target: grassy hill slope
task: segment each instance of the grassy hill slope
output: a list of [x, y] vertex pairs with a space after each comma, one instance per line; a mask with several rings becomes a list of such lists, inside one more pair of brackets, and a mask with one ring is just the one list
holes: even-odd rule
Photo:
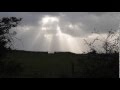
[[119, 56], [116, 54], [107, 55], [99, 54], [80, 54], [67, 53], [69, 52], [61, 53], [50, 54], [43, 52], [33, 52], [17, 51], [13, 51], [8, 53], [8, 56], [7, 56], [3, 59], [8, 60], [14, 60], [19, 63], [21, 63], [23, 70], [17, 75], [13, 75], [13, 77], [28, 78], [72, 78], [96, 78], [100, 77], [107, 78], [118, 78], [119, 76]]

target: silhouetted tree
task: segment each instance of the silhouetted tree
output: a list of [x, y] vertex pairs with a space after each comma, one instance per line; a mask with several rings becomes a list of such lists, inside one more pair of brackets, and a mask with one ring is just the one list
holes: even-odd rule
[[[95, 42], [98, 40], [102, 42], [103, 44], [102, 43], [102, 48], [103, 48], [106, 54], [117, 53], [119, 52], [119, 35], [116, 35], [119, 33], [115, 31], [112, 31], [112, 28], [109, 32], [108, 30], [107, 36], [102, 39], [101, 39], [98, 37], [97, 36], [94, 40], [93, 38], [93, 41], [89, 42], [86, 40], [84, 40], [86, 44], [87, 44], [90, 49], [90, 52], [87, 53], [95, 53], [93, 54], [97, 53], [97, 50], [95, 48]], [[96, 32], [98, 35], [100, 34]], [[101, 36], [100, 35], [100, 37], [101, 37]]]
[[10, 29], [11, 29], [18, 26], [18, 25], [22, 19], [23, 18], [9, 17], [2, 17], [4, 18], [0, 19], [0, 77], [5, 77], [6, 75], [10, 76], [9, 75], [16, 72], [16, 71], [20, 71], [17, 69], [20, 68], [20, 64], [19, 64], [12, 60], [8, 61], [5, 61], [3, 57], [4, 57], [6, 56], [8, 51], [10, 51], [12, 46], [13, 46], [13, 43], [11, 43], [15, 40], [13, 40], [13, 36], [17, 34], [16, 33], [15, 31], [11, 32], [10, 33]]
[[91, 50], [87, 53], [92, 54], [96, 54], [97, 52], [95, 48], [94, 43], [99, 39], [98, 38], [94, 39], [92, 42], [88, 42], [88, 41], [84, 39], [85, 43], [87, 44], [90, 49]]
[[[120, 52], [118, 51], [119, 49], [119, 45], [118, 47], [119, 41], [119, 36], [117, 36], [116, 35], [114, 31], [112, 31], [112, 30], [108, 32], [107, 36], [103, 42], [103, 47], [106, 53], [107, 54], [114, 53], [118, 52], [116, 53]], [[116, 37], [116, 38], [111, 41], [110, 41], [115, 35]]]
[[10, 29], [14, 27], [18, 27], [17, 26], [22, 19], [23, 18], [9, 17], [11, 18], [6, 17], [2, 17], [4, 18], [0, 19], [0, 57], [6, 53], [6, 50], [10, 50], [12, 48], [10, 47], [14, 45], [12, 43], [13, 39], [13, 35], [17, 34], [16, 33], [15, 31], [12, 33], [10, 33]]

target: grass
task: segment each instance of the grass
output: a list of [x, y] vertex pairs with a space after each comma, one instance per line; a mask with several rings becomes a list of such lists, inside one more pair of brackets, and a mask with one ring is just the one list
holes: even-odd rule
[[19, 74], [11, 76], [13, 77], [20, 78], [118, 78], [119, 76], [119, 55], [115, 54], [108, 55], [100, 54], [95, 54], [97, 55], [91, 54], [76, 54], [65, 52], [60, 53], [50, 54], [43, 52], [34, 52], [16, 51], [12, 51], [10, 52], [9, 52], [7, 57], [3, 58], [6, 60], [15, 60], [15, 62], [20, 63], [21, 63], [23, 69]]

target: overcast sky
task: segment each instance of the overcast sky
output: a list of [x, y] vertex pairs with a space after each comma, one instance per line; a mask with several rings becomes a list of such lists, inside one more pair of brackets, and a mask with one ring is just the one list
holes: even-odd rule
[[105, 35], [107, 31], [111, 30], [112, 29], [118, 31], [120, 27], [120, 13], [118, 12], [0, 12], [0, 18], [5, 17], [9, 17], [13, 16], [23, 18], [23, 19], [20, 25], [17, 28], [11, 29], [17, 31], [17, 33], [16, 37], [22, 40], [23, 46], [20, 41], [16, 40], [15, 41], [15, 48], [20, 50], [35, 51], [47, 51], [51, 52], [58, 51], [68, 51], [76, 53], [80, 53], [85, 51], [86, 49], [83, 39], [88, 39], [96, 37], [94, 36], [96, 35], [91, 33], [94, 32], [94, 27], [101, 35]]

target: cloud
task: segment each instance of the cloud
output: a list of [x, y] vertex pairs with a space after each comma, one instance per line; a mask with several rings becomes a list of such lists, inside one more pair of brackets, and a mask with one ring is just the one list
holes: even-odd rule
[[112, 29], [114, 30], [118, 30], [119, 29], [120, 21], [120, 13], [118, 12], [0, 12], [0, 18], [4, 17], [8, 17], [12, 16], [24, 18], [23, 19], [20, 25], [16, 28], [15, 28], [11, 30], [16, 30], [18, 34], [15, 36], [22, 40], [24, 47], [21, 45], [19, 41], [15, 40], [15, 47], [18, 49], [36, 51], [45, 51], [50, 50], [67, 51], [78, 52], [76, 53], [86, 50], [85, 44], [84, 46], [83, 43], [83, 38], [90, 38], [95, 36], [91, 35], [95, 28], [100, 34], [104, 34], [108, 31]]
[[[48, 16], [55, 17], [59, 17], [60, 19], [60, 23], [59, 23], [61, 27], [65, 28], [65, 29], [62, 30], [66, 30], [65, 25], [70, 24], [75, 25], [80, 28], [80, 32], [83, 34], [81, 35], [86, 34], [90, 33], [89, 34], [94, 30], [95, 27], [99, 32], [104, 33], [109, 30], [111, 29], [115, 29], [114, 30], [118, 28], [120, 20], [120, 13], [118, 12], [0, 12], [0, 17], [4, 17], [8, 16], [7, 17], [11, 16], [22, 17], [23, 19], [21, 23], [22, 25], [37, 26], [38, 26], [38, 22], [44, 17], [48, 15]], [[80, 22], [83, 26], [80, 27], [79, 24]], [[80, 36], [77, 31], [76, 36]], [[83, 31], [82, 33], [81, 30], [82, 28], [83, 30]], [[75, 32], [73, 35], [75, 36]], [[74, 30], [73, 33], [75, 30], [74, 28]], [[69, 29], [68, 27], [67, 29]], [[77, 25], [78, 23], [78, 26]]]

